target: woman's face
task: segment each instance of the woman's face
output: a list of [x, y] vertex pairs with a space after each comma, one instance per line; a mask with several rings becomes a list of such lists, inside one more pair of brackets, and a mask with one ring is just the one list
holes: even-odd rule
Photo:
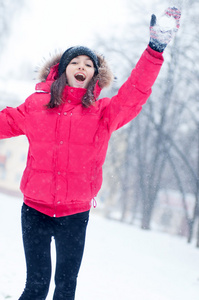
[[87, 88], [88, 85], [90, 81], [94, 75], [95, 69], [94, 70], [94, 65], [92, 61], [88, 56], [84, 55], [80, 55], [71, 60], [66, 69], [66, 75], [69, 86], [80, 88]]

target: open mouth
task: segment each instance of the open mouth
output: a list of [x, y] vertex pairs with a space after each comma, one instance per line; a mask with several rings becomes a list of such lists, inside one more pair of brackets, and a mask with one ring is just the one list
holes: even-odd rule
[[76, 75], [75, 73], [75, 79], [78, 81], [83, 82], [86, 78], [86, 76], [85, 75], [81, 73], [77, 73]]

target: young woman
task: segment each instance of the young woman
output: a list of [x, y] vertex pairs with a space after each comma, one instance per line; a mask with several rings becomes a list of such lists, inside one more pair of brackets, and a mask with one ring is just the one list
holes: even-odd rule
[[[104, 58], [86, 47], [81, 46], [68, 48], [61, 56], [57, 56], [47, 63], [40, 72], [40, 82], [36, 86], [36, 92], [27, 98], [25, 102], [16, 108], [6, 107], [0, 114], [0, 139], [21, 135], [26, 135], [29, 142], [29, 149], [26, 168], [21, 181], [21, 190], [24, 196], [24, 202], [22, 208], [22, 230], [27, 269], [27, 279], [25, 289], [19, 300], [45, 300], [48, 292], [51, 275], [51, 261], [50, 248], [51, 238], [54, 236], [57, 256], [56, 265], [54, 300], [73, 300], [75, 296], [76, 282], [83, 254], [86, 230], [92, 201], [97, 194], [102, 184], [102, 166], [104, 162], [110, 137], [113, 132], [136, 117], [149, 97], [153, 85], [157, 77], [163, 62], [162, 52], [170, 40], [175, 30], [163, 31], [157, 26], [155, 17], [153, 14], [150, 29], [150, 42], [128, 79], [122, 86], [114, 97], [97, 100], [101, 90], [111, 84], [113, 76]], [[174, 8], [170, 8], [164, 13], [176, 19], [176, 28], [179, 27], [180, 12]]]

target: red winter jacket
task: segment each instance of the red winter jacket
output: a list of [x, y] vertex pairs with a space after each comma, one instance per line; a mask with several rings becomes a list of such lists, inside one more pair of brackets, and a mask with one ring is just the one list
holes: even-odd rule
[[[52, 66], [46, 80], [37, 84], [36, 89], [39, 90], [27, 98], [25, 102], [16, 108], [6, 107], [0, 114], [0, 139], [21, 135], [26, 135], [29, 142], [29, 149], [26, 168], [23, 174], [20, 187], [23, 194], [25, 203], [31, 207], [47, 215], [59, 217], [82, 212], [90, 209], [92, 199], [97, 195], [102, 183], [102, 166], [105, 160], [109, 140], [113, 131], [121, 127], [136, 117], [151, 93], [151, 88], [158, 74], [163, 62], [162, 54], [155, 52], [148, 46], [128, 79], [119, 90], [117, 95], [111, 98], [103, 98], [95, 102], [95, 105], [88, 108], [82, 107], [81, 100], [87, 90], [66, 86], [63, 94], [64, 102], [59, 108], [47, 109], [44, 105], [50, 101], [50, 87], [57, 72], [57, 65]], [[95, 90], [99, 90], [98, 85]]]

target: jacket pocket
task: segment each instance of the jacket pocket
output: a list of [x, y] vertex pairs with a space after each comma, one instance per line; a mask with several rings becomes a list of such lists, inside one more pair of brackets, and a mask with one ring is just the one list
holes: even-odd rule
[[24, 172], [21, 183], [20, 187], [23, 194], [32, 199], [38, 200], [40, 202], [51, 202], [52, 195], [51, 190], [51, 189], [53, 182], [53, 177], [52, 172], [40, 171], [35, 170], [33, 169], [27, 168]]

